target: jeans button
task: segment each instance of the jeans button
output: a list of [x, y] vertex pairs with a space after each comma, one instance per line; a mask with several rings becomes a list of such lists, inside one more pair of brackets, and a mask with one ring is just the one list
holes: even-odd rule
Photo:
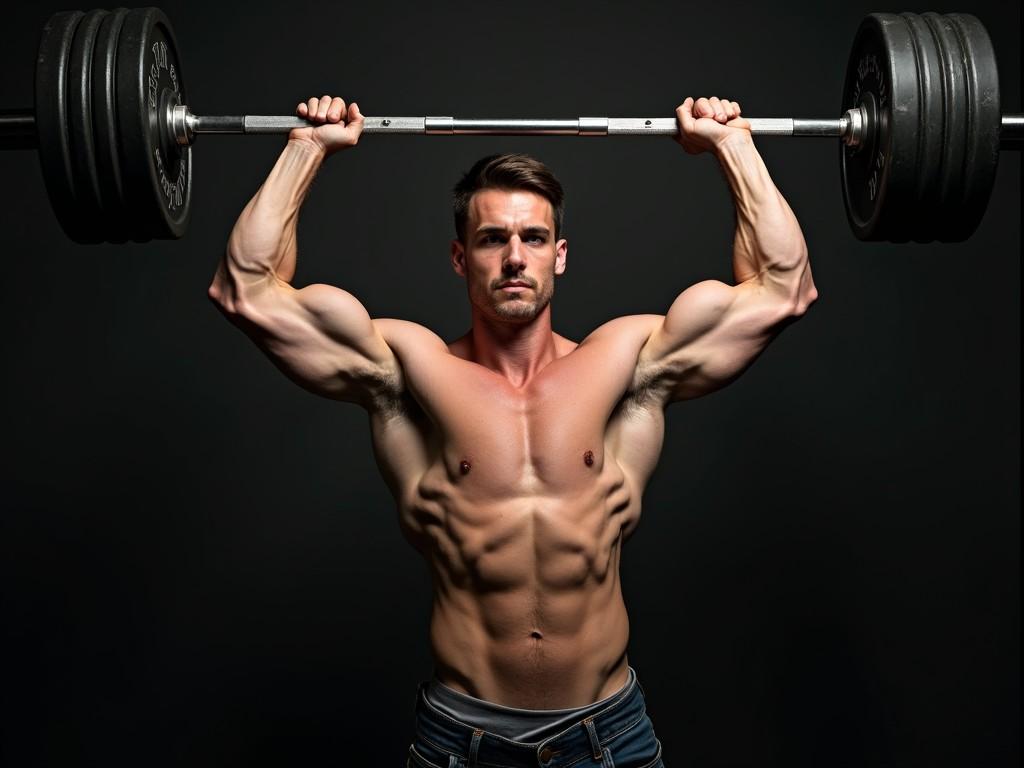
[[544, 747], [541, 751], [539, 756], [542, 762], [546, 762], [550, 760], [553, 754], [553, 752], [550, 747]]

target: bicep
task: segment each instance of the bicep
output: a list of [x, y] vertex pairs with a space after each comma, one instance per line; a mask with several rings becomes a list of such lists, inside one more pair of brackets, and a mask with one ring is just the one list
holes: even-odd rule
[[395, 378], [397, 362], [393, 353], [361, 302], [348, 292], [329, 285], [315, 284], [297, 290], [281, 280], [250, 293], [238, 303], [231, 317], [288, 377], [311, 392], [335, 399], [364, 403]]
[[774, 338], [797, 314], [794, 304], [754, 279], [733, 286], [717, 281], [704, 281], [688, 288], [673, 303], [661, 324], [657, 326], [641, 353], [641, 360], [665, 391], [669, 401], [697, 397], [727, 385], [748, 367]]

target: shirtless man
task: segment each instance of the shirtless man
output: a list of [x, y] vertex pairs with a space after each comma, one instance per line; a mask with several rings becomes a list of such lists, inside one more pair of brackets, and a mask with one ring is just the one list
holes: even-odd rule
[[804, 313], [817, 296], [799, 223], [767, 172], [736, 101], [688, 98], [675, 110], [680, 127], [676, 140], [689, 153], [711, 152], [717, 158], [735, 200], [736, 226], [733, 255], [735, 286], [708, 279], [682, 291], [665, 313], [610, 319], [578, 343], [552, 331], [550, 302], [556, 277], [566, 270], [567, 240], [561, 237], [562, 190], [544, 165], [526, 155], [492, 156], [477, 163], [456, 188], [457, 238], [451, 241], [451, 267], [466, 281], [473, 325], [465, 335], [449, 343], [421, 325], [397, 319], [371, 319], [357, 297], [322, 283], [294, 289], [297, 214], [316, 172], [329, 155], [356, 145], [364, 124], [358, 105], [327, 96], [300, 104], [296, 112], [314, 125], [294, 130], [272, 172], [240, 215], [209, 291], [210, 299], [296, 383], [325, 397], [356, 403], [368, 410], [376, 461], [396, 500], [402, 532], [428, 561], [435, 589], [430, 632], [435, 669], [428, 702], [417, 696], [417, 741], [410, 749], [409, 766], [570, 764], [578, 754], [620, 767], [663, 764], [626, 654], [629, 625], [618, 576], [622, 545], [639, 524], [642, 494], [661, 450], [666, 405], [719, 389], [740, 375], [783, 327]]

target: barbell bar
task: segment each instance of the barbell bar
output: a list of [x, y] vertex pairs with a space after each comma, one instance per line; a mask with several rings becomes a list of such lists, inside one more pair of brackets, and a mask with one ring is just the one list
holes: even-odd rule
[[[168, 19], [158, 8], [57, 12], [42, 30], [36, 65], [35, 109], [0, 111], [0, 149], [37, 148], [50, 202], [65, 233], [78, 243], [179, 238], [185, 233], [190, 213], [193, 143], [200, 134], [282, 134], [311, 123], [297, 116], [194, 116], [188, 105], [176, 39]], [[843, 195], [850, 224], [859, 240], [963, 241], [974, 232], [987, 206], [1001, 149], [1019, 149], [1024, 141], [1024, 114], [1000, 114], [997, 64], [988, 34], [978, 19], [968, 14], [875, 14], [865, 17], [857, 32], [847, 66], [840, 119], [748, 118], [752, 135], [838, 138]], [[367, 116], [363, 134], [428, 135], [669, 136], [678, 134], [677, 118], [471, 119], [441, 116]]]
[[[575, 119], [467, 119], [448, 116], [365, 116], [363, 134], [435, 135], [550, 135], [573, 136], [646, 135], [674, 136], [679, 132], [676, 118], [629, 118], [583, 117]], [[191, 147], [198, 135], [262, 135], [287, 133], [296, 128], [308, 127], [311, 123], [303, 118], [291, 116], [248, 115], [232, 116], [198, 116], [191, 113], [186, 105], [170, 105], [170, 114], [162, 119], [175, 143]], [[843, 139], [847, 144], [855, 144], [863, 131], [863, 110], [850, 110], [850, 114], [836, 120], [822, 120], [783, 118], [748, 118], [752, 135], [769, 136], [834, 137]], [[0, 131], [8, 141], [19, 145], [4, 148], [37, 148], [34, 114], [27, 112], [0, 114]]]
[[[672, 136], [678, 133], [677, 118], [630, 118], [580, 117], [576, 119], [469, 119], [444, 116], [399, 117], [394, 116], [365, 116], [363, 134], [444, 135], [550, 135], [573, 136], [648, 135]], [[194, 116], [185, 105], [176, 105], [168, 118], [173, 136], [180, 145], [192, 145], [197, 134], [279, 134], [310, 125], [305, 119], [292, 116]], [[751, 134], [766, 136], [804, 136], [839, 137], [854, 143], [860, 136], [854, 133], [854, 127], [860, 128], [861, 110], [856, 110], [858, 116], [846, 115], [838, 120], [818, 120], [783, 118], [748, 118]]]
[[[573, 119], [469, 119], [446, 116], [364, 116], [364, 134], [437, 135], [554, 135], [569, 136], [650, 135], [675, 136], [679, 129], [677, 118], [630, 118], [584, 117]], [[281, 134], [312, 125], [305, 118], [290, 116], [250, 115], [224, 116], [199, 116], [192, 114], [186, 105], [174, 105], [165, 121], [176, 143], [191, 147], [197, 135], [260, 135]], [[865, 132], [865, 110], [861, 107], [836, 120], [789, 118], [746, 118], [752, 135], [767, 136], [840, 138], [847, 145], [856, 146]], [[22, 111], [0, 112], [0, 132], [6, 142], [4, 149], [37, 148], [35, 121], [33, 113]], [[1024, 139], [1024, 114], [1003, 114], [1001, 118], [1000, 140], [1003, 148], [1012, 149]]]

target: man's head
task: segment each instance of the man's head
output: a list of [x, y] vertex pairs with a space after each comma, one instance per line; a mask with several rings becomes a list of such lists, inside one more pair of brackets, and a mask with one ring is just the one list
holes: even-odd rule
[[[454, 215], [457, 238], [451, 242], [451, 259], [455, 271], [466, 278], [470, 302], [491, 319], [510, 322], [528, 322], [546, 308], [554, 292], [554, 277], [565, 272], [567, 241], [560, 238], [564, 213], [562, 187], [550, 170], [536, 159], [524, 154], [504, 154], [482, 158], [468, 171], [454, 188]], [[510, 287], [507, 282], [523, 282], [524, 287]]]

